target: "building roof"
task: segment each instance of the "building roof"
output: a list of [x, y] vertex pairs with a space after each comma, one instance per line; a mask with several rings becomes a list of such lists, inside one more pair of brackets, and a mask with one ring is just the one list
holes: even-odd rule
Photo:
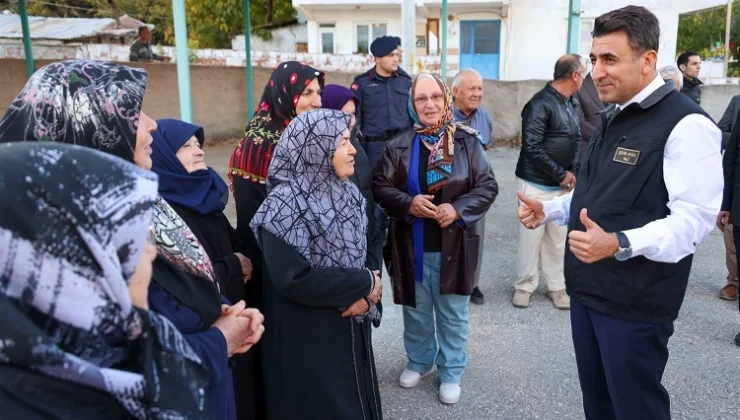
[[[95, 37], [103, 35], [114, 36], [138, 36], [138, 27], [145, 24], [124, 14], [120, 19], [121, 27], [116, 27], [115, 19], [109, 18], [52, 18], [28, 16], [31, 36], [33, 40], [57, 40], [68, 41]], [[8, 14], [2, 13], [0, 17], [0, 38], [18, 39], [23, 37], [20, 15], [14, 14]], [[152, 29], [154, 25], [147, 25]]]

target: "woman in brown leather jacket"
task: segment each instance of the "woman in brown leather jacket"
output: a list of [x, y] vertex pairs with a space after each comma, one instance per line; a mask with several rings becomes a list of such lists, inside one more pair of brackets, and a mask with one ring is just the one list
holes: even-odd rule
[[[412, 388], [437, 365], [441, 382], [439, 397], [442, 402], [453, 404], [459, 400], [461, 379], [467, 360], [465, 349], [468, 336], [468, 305], [478, 260], [479, 237], [471, 227], [484, 216], [498, 194], [498, 187], [477, 132], [466, 125], [453, 122], [451, 94], [446, 85], [436, 76], [429, 73], [421, 73], [413, 81], [408, 108], [415, 127], [389, 141], [374, 171], [374, 198], [390, 218], [385, 260], [389, 262], [395, 303], [404, 305], [404, 342], [409, 362], [399, 381], [403, 388]], [[435, 315], [439, 346], [435, 337]]]

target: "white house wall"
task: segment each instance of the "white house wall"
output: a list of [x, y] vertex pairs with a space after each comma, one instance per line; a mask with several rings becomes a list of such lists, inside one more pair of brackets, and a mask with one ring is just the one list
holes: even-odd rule
[[[567, 0], [512, 0], [506, 20], [506, 26], [510, 28], [510, 38], [502, 47], [502, 61], [501, 80], [551, 79], [554, 64], [558, 57], [566, 53], [568, 4]], [[715, 6], [723, 3], [717, 0], [654, 0], [639, 2], [653, 12], [659, 20], [661, 32], [658, 61], [658, 67], [675, 64], [679, 13]], [[582, 12], [581, 17], [582, 21], [591, 20], [607, 12], [636, 2], [628, 0], [582, 0], [581, 7]]]
[[334, 38], [336, 54], [354, 54], [356, 44], [356, 24], [386, 23], [387, 33], [391, 35], [400, 36], [402, 23], [400, 9], [364, 9], [360, 11], [335, 9], [337, 10], [312, 10], [311, 18], [308, 22], [308, 44], [309, 52], [320, 52], [320, 45], [319, 24], [326, 23], [332, 23], [336, 24]]
[[[459, 36], [460, 22], [466, 20], [501, 20], [501, 34], [499, 79], [505, 80], [551, 79], [555, 60], [566, 52], [567, 45], [568, 9], [568, 0], [511, 0], [504, 17], [501, 9], [482, 4], [465, 7], [455, 6], [451, 0], [448, 12], [455, 18], [448, 22], [447, 47], [448, 74], [453, 75], [458, 71], [460, 40]], [[644, 0], [637, 2], [633, 0], [581, 0], [582, 21], [592, 20], [604, 13], [630, 4], [639, 3], [653, 12], [660, 21], [661, 32], [658, 67], [675, 63], [678, 23], [679, 14], [724, 4], [723, 0]], [[319, 23], [336, 23], [335, 41], [337, 54], [353, 54], [356, 43], [356, 23], [387, 23], [387, 34], [400, 36], [402, 28], [400, 7], [380, 9], [362, 5], [362, 10], [345, 9], [325, 10], [317, 9], [311, 10], [308, 25], [309, 52], [319, 52]], [[417, 8], [417, 22], [424, 22], [427, 17], [432, 18], [441, 15], [437, 5], [421, 9]], [[425, 9], [426, 17], [419, 11]]]
[[[295, 52], [298, 43], [304, 43], [308, 42], [308, 32], [307, 25], [303, 24], [300, 24], [278, 29], [272, 31], [272, 40], [266, 41], [255, 35], [250, 38], [251, 49], [265, 51], [272, 51]], [[244, 50], [245, 46], [244, 35], [237, 35], [232, 41], [232, 49], [237, 50]]]

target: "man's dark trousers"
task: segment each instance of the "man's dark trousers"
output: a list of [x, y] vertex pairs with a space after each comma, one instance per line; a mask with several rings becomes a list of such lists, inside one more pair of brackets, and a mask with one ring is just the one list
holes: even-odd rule
[[[366, 143], [365, 150], [370, 164], [371, 170], [374, 170], [375, 166], [380, 159], [386, 145], [386, 141], [372, 141]], [[375, 218], [377, 222], [377, 227], [380, 231], [383, 239], [383, 244], [385, 245], [387, 234], [387, 230], [389, 223], [387, 215], [378, 206], [375, 210]]]
[[[736, 238], [740, 238], [740, 226], [736, 225], [733, 225], [733, 233]], [[736, 246], [736, 255], [740, 256], [740, 248]], [[740, 311], [740, 299], [738, 299], [738, 305]]]
[[670, 420], [670, 401], [669, 396], [661, 381], [669, 355], [667, 345], [673, 331], [673, 324], [652, 324], [621, 320], [604, 314], [587, 307], [573, 298], [570, 311], [573, 342], [582, 394], [586, 420]]

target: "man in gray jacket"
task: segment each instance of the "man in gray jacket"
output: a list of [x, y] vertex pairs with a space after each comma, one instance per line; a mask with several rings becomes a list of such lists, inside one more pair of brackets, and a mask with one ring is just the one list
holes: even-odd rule
[[[471, 68], [460, 71], [455, 77], [452, 84], [453, 100], [453, 114], [456, 121], [463, 122], [480, 132], [482, 143], [487, 150], [490, 143], [493, 126], [493, 122], [488, 112], [481, 105], [483, 94], [483, 79], [479, 72]], [[470, 301], [475, 304], [484, 304], [484, 296], [478, 286], [481, 268], [482, 264], [478, 264], [474, 280], [474, 287]], [[481, 239], [478, 255], [478, 261], [482, 261], [485, 238], [485, 216], [476, 223], [475, 228]]]

